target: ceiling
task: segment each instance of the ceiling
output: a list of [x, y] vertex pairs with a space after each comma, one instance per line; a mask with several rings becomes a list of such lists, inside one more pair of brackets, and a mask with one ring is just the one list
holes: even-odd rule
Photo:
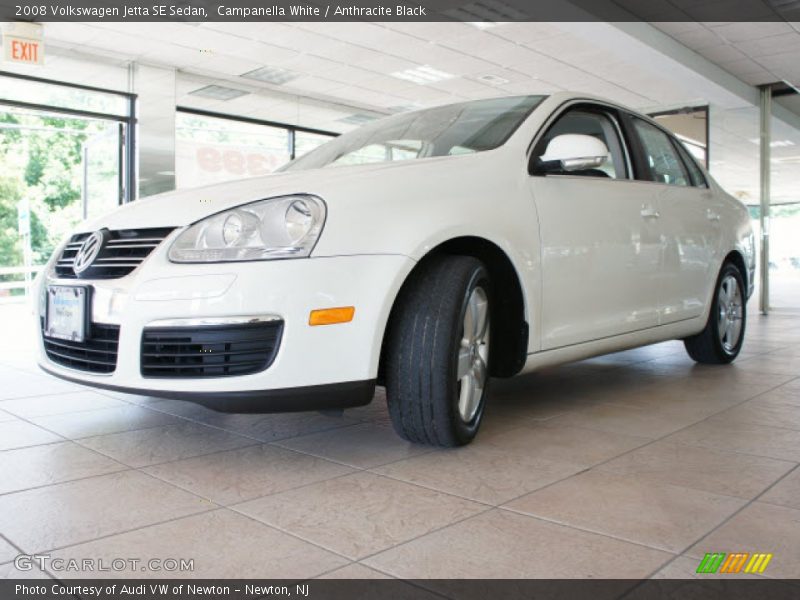
[[[584, 90], [633, 107], [651, 110], [717, 102], [720, 86], [707, 77], [688, 78], [677, 57], [654, 62], [651, 54], [603, 42], [614, 37], [613, 23], [574, 24], [526, 22], [477, 25], [459, 22], [401, 23], [223, 23], [44, 23], [48, 57], [45, 67], [27, 67], [35, 75], [127, 90], [127, 71], [118, 67], [132, 61], [177, 69], [175, 101], [178, 105], [341, 132], [372, 116], [469, 99], [524, 93], [549, 93], [560, 90]], [[696, 60], [750, 85], [780, 81], [800, 83], [800, 24], [783, 22], [748, 23], [653, 23], [653, 37], [660, 36]], [[719, 104], [725, 109], [712, 116], [712, 146], [720, 146], [712, 155], [712, 172], [730, 189], [752, 196], [758, 189], [758, 149], [757, 112], [752, 102], [730, 93]], [[790, 143], [774, 150], [779, 159], [800, 156], [800, 131], [777, 123], [775, 132]], [[192, 94], [211, 83], [245, 92], [229, 101]], [[243, 76], [266, 67], [276, 84]], [[788, 161], [774, 166], [796, 176], [798, 164]]]
[[800, 88], [800, 23], [785, 22], [714, 22], [710, 23], [688, 22], [676, 22], [652, 23], [657, 27], [687, 47], [708, 59], [747, 83], [757, 85], [785, 81]]
[[[385, 113], [401, 109], [497, 95], [582, 89], [634, 107], [670, 106], [701, 99], [703, 93], [655, 73], [635, 56], [621, 56], [618, 52], [600, 47], [590, 36], [578, 35], [559, 23], [504, 23], [486, 28], [458, 22], [407, 23], [171, 23], [45, 23], [45, 36], [49, 49], [77, 51], [123, 61], [136, 61], [179, 68], [178, 103], [259, 116], [291, 117], [292, 95], [344, 104], [349, 107]], [[789, 76], [777, 68], [785, 63], [786, 50], [777, 55], [761, 55], [784, 47], [800, 49], [800, 33], [787, 23], [755, 24], [752, 32], [741, 31], [740, 22], [714, 28], [698, 23], [660, 24], [658, 28], [736, 75], [745, 74], [753, 82], [755, 59], [767, 61], [777, 72], [758, 71], [758, 83]], [[282, 92], [271, 103], [245, 96], [227, 102], [187, 96], [205, 78], [226, 81], [244, 91]], [[284, 69], [294, 78], [279, 86], [240, 76], [266, 66]], [[408, 72], [427, 64], [441, 74], [441, 79], [421, 85], [408, 79]], [[311, 127], [327, 122], [322, 114]], [[342, 130], [329, 118], [327, 126]], [[753, 60], [753, 64], [738, 64], [742, 59]]]

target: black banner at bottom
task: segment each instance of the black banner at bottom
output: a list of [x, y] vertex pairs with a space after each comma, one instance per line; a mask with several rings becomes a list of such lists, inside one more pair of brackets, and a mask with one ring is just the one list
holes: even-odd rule
[[175, 579], [127, 580], [94, 579], [70, 580], [33, 580], [11, 579], [0, 581], [0, 597], [4, 600], [85, 599], [108, 600], [247, 600], [259, 598], [286, 598], [324, 600], [442, 600], [506, 600], [613, 600], [704, 600], [708, 599], [743, 600], [795, 600], [800, 597], [800, 580], [711, 578], [706, 579], [668, 580], [517, 580], [495, 579], [443, 580], [405, 580], [387, 579], [353, 580], [320, 579], [307, 581], [271, 580], [184, 580]]

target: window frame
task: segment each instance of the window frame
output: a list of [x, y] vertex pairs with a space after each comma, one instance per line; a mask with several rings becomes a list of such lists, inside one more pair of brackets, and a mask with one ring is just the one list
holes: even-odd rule
[[[610, 104], [584, 99], [573, 99], [566, 102], [553, 111], [543, 125], [537, 131], [527, 149], [527, 165], [528, 175], [534, 177], [546, 177], [575, 178], [583, 180], [630, 182], [635, 180], [636, 170], [634, 155], [628, 135], [622, 121], [623, 111], [619, 108]], [[537, 151], [540, 144], [554, 125], [564, 116], [568, 113], [575, 110], [591, 113], [596, 113], [609, 119], [617, 134], [623, 156], [625, 173], [623, 177], [611, 178], [590, 177], [583, 175], [557, 174], [546, 174], [534, 172], [534, 159], [538, 156]]]
[[[709, 189], [708, 180], [703, 170], [698, 162], [685, 147], [681, 141], [673, 134], [670, 138], [679, 156], [684, 163], [684, 167], [688, 173], [692, 183], [691, 187], [703, 189]], [[692, 171], [689, 167], [689, 163], [695, 165], [696, 171]], [[695, 172], [699, 175], [700, 179], [698, 182], [696, 179]]]

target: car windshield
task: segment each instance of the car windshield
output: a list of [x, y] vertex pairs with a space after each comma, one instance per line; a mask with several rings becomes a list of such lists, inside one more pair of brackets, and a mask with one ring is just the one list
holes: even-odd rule
[[287, 165], [282, 170], [287, 171], [313, 169], [338, 165], [352, 165], [468, 154], [494, 149], [505, 143], [522, 122], [546, 96], [520, 96], [479, 100], [438, 107], [385, 118], [340, 136]]

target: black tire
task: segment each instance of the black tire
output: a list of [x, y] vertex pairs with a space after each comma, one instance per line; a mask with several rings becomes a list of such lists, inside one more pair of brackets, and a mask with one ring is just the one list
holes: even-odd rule
[[[685, 339], [684, 344], [687, 352], [692, 359], [699, 363], [708, 364], [727, 364], [733, 361], [738, 355], [741, 349], [744, 338], [746, 326], [746, 290], [742, 273], [734, 264], [727, 262], [723, 266], [717, 279], [708, 320], [704, 330], [694, 336]], [[728, 313], [723, 306], [722, 313], [720, 298], [721, 288], [732, 276], [738, 287], [741, 301], [736, 309], [740, 312], [741, 326], [736, 343], [724, 342], [720, 333], [720, 321], [724, 323]]]
[[[459, 446], [469, 443], [477, 433], [483, 413], [489, 378], [487, 365], [477, 410], [468, 422], [460, 415], [459, 404], [462, 384], [457, 380], [459, 351], [463, 352], [464, 322], [468, 303], [474, 292], [480, 295], [486, 311], [491, 319], [491, 283], [488, 272], [480, 261], [472, 257], [444, 255], [432, 258], [415, 272], [403, 288], [393, 310], [386, 350], [386, 385], [388, 406], [394, 429], [402, 437], [412, 442], [445, 447]], [[480, 347], [488, 354], [491, 337]]]

